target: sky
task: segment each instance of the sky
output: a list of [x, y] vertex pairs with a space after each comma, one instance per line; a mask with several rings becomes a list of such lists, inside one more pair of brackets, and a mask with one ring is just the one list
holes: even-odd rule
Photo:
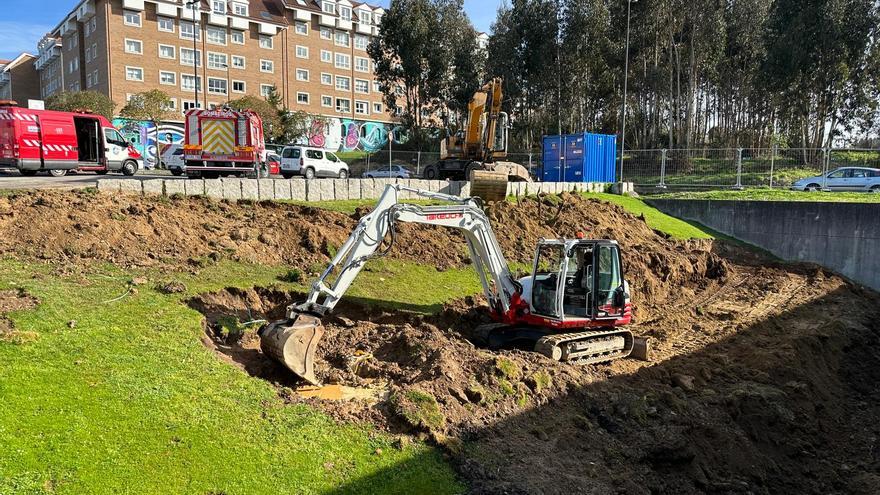
[[[12, 59], [23, 51], [35, 54], [36, 44], [42, 36], [56, 26], [65, 15], [77, 4], [79, 0], [0, 0], [3, 5], [3, 14], [0, 18], [0, 59]], [[465, 0], [465, 9], [477, 30], [488, 32], [498, 7], [504, 0]], [[389, 0], [380, 0], [376, 3], [387, 7]]]

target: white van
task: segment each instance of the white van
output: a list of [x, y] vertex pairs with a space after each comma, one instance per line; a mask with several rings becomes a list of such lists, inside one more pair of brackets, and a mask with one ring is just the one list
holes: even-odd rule
[[348, 178], [350, 174], [348, 165], [333, 153], [322, 149], [302, 146], [287, 146], [282, 149], [280, 172], [283, 177], [290, 178], [296, 175], [301, 175], [308, 179], [319, 177]]
[[182, 145], [178, 144], [170, 144], [161, 155], [163, 165], [174, 175], [177, 176], [182, 175], [185, 171], [184, 151]]

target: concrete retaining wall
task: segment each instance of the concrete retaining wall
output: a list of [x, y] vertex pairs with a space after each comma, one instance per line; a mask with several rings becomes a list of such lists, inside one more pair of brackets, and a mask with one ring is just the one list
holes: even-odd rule
[[664, 212], [682, 219], [696, 221], [720, 232], [763, 248], [785, 260], [815, 262], [876, 290], [880, 290], [880, 204], [864, 203], [744, 201], [672, 200], [650, 200], [652, 204]]
[[[437, 181], [414, 179], [322, 179], [308, 181], [297, 179], [253, 179], [223, 178], [219, 179], [150, 179], [146, 180], [128, 179], [98, 179], [98, 191], [112, 193], [205, 196], [218, 199], [324, 201], [366, 199], [377, 199], [388, 183], [398, 183], [415, 188], [459, 196], [467, 196], [470, 184], [462, 181]], [[603, 183], [548, 183], [508, 183], [508, 195], [513, 196], [535, 195], [540, 193], [553, 194], [572, 191], [605, 192], [611, 185]], [[614, 184], [613, 190], [624, 193], [633, 191], [632, 183]], [[410, 193], [403, 193], [404, 200], [415, 196]]]

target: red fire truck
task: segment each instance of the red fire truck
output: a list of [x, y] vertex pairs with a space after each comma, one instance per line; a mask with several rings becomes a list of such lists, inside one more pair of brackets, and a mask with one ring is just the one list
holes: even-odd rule
[[64, 176], [69, 170], [92, 171], [105, 175], [109, 171], [117, 171], [127, 175], [134, 175], [138, 168], [140, 153], [131, 146], [105, 117], [85, 112], [66, 112], [28, 109], [16, 106], [15, 101], [0, 101], [0, 168], [17, 168], [22, 175], [31, 176], [40, 171], [47, 171], [54, 176]]
[[212, 110], [192, 109], [186, 113], [184, 155], [188, 177], [216, 178], [222, 175], [257, 176], [268, 176], [267, 171], [263, 165], [261, 158], [265, 149], [262, 121], [258, 115], [251, 111], [237, 111], [224, 108]]

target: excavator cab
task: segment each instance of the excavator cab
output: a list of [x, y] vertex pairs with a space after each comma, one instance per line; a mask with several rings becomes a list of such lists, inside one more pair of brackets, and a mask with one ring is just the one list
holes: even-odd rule
[[521, 281], [526, 290], [531, 289], [531, 293], [523, 296], [530, 302], [532, 314], [548, 317], [563, 322], [574, 320], [608, 321], [624, 317], [627, 310], [627, 287], [624, 279], [620, 251], [617, 241], [605, 240], [542, 240], [537, 246], [532, 277]]

